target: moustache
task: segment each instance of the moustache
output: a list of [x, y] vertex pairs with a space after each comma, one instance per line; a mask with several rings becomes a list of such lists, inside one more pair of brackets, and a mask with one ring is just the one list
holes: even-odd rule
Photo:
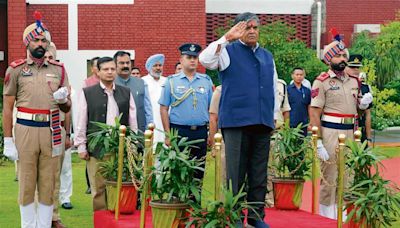
[[122, 70], [125, 71], [129, 71], [130, 70], [129, 67], [123, 67]]

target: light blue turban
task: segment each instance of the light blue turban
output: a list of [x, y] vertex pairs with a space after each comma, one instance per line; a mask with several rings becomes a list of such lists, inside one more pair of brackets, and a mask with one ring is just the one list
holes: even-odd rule
[[153, 66], [158, 62], [163, 65], [164, 65], [165, 57], [163, 54], [156, 54], [151, 56], [147, 59], [147, 60], [145, 64], [145, 67], [148, 72], [150, 72]]

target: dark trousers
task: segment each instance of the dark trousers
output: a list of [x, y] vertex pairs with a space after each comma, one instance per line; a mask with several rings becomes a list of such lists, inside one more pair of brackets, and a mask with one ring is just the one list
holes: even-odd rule
[[[192, 157], [200, 158], [204, 158], [206, 156], [207, 148], [207, 140], [208, 134], [206, 124], [205, 126], [197, 127], [197, 129], [193, 130], [192, 130], [190, 126], [172, 124], [171, 122], [170, 127], [178, 130], [178, 135], [182, 137], [187, 137], [188, 141], [192, 140], [202, 139], [205, 140], [192, 146], [196, 146], [190, 149], [190, 153]], [[204, 174], [204, 172], [196, 172], [195, 177], [201, 179], [203, 178]], [[203, 167], [204, 169], [204, 165], [203, 163]]]
[[[253, 125], [255, 126], [250, 126], [234, 128], [222, 128], [222, 132], [225, 144], [225, 154], [227, 174], [227, 182], [231, 181], [234, 194], [237, 194], [241, 188], [245, 183], [245, 179], [247, 174], [247, 202], [257, 202], [257, 204], [253, 205], [260, 218], [263, 219], [265, 215], [264, 210], [264, 204], [267, 187], [267, 172], [269, 153], [270, 141], [270, 137], [272, 129], [263, 125]], [[248, 219], [258, 220], [257, 215], [251, 210], [248, 211]]]

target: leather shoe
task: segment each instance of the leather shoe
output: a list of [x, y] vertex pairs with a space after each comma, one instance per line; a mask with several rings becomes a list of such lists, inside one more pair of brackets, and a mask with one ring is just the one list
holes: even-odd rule
[[87, 188], [86, 192], [84, 193], [87, 194], [91, 194], [91, 188]]
[[69, 210], [73, 208], [72, 204], [69, 202], [65, 202], [67, 203], [63, 203], [62, 206], [61, 204], [62, 208]]
[[66, 228], [66, 226], [61, 223], [61, 220], [56, 220], [58, 221], [52, 221], [52, 228]]

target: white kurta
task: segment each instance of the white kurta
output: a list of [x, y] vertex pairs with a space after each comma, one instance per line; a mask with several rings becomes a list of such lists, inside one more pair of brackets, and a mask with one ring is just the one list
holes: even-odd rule
[[156, 80], [149, 74], [141, 78], [147, 83], [153, 112], [153, 121], [155, 125], [156, 130], [154, 132], [154, 138], [153, 142], [155, 146], [157, 142], [164, 142], [165, 137], [163, 131], [164, 131], [161, 119], [160, 110], [160, 106], [158, 102], [160, 98], [162, 90], [162, 86], [166, 81], [166, 77], [161, 76], [159, 79], [160, 80]]

